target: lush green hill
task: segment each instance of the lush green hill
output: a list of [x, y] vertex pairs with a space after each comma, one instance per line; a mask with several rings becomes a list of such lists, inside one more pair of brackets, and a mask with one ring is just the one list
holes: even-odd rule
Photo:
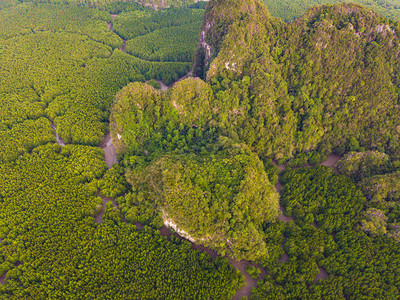
[[[118, 199], [128, 218], [160, 225], [163, 216], [166, 223], [202, 244], [210, 245], [216, 225], [226, 218], [220, 237], [231, 242], [211, 245], [222, 253], [255, 259], [266, 268], [267, 274], [252, 297], [258, 299], [357, 299], [364, 298], [395, 299], [400, 296], [399, 274], [400, 256], [398, 242], [398, 171], [393, 167], [400, 154], [399, 107], [399, 81], [400, 25], [363, 6], [352, 4], [316, 7], [310, 10], [299, 20], [288, 24], [271, 16], [261, 1], [254, 0], [242, 1], [211, 1], [206, 11], [194, 70], [205, 79], [185, 79], [164, 93], [142, 84], [129, 85], [118, 95], [112, 110], [111, 125], [112, 133], [127, 169], [126, 176], [134, 190], [127, 197]], [[248, 164], [255, 183], [267, 174], [269, 182], [273, 182], [277, 172], [270, 159], [283, 163], [294, 157], [281, 177], [282, 191], [281, 202], [290, 221], [285, 224], [268, 217], [259, 223], [253, 221], [251, 211], [258, 198], [252, 198], [253, 187], [240, 197], [246, 226], [241, 230], [242, 215], [235, 215], [231, 205], [236, 199], [233, 170], [238, 170], [234, 175], [248, 176], [233, 160], [237, 159], [236, 152], [245, 149], [251, 158], [255, 153], [265, 162], [264, 173]], [[377, 154], [359, 161], [344, 157], [347, 166], [338, 165], [341, 176], [326, 167], [289, 169], [310, 162], [315, 164], [332, 152], [343, 154], [367, 150]], [[275, 194], [274, 188], [265, 180], [266, 192], [264, 198], [267, 203], [273, 203], [270, 196]], [[259, 206], [261, 212], [274, 212], [274, 206]], [[222, 216], [213, 206], [214, 202], [227, 213]], [[248, 232], [255, 237], [242, 246], [241, 240], [248, 238]], [[253, 227], [264, 232], [264, 241], [259, 243], [260, 231], [254, 231]], [[377, 151], [385, 152], [394, 159], [387, 160]], [[258, 246], [248, 251], [247, 246], [255, 242]], [[231, 236], [243, 238], [232, 243]], [[233, 151], [229, 157], [224, 157], [225, 151]], [[240, 162], [250, 162], [243, 155]], [[213, 211], [210, 222], [209, 210]]]
[[[400, 113], [398, 104], [399, 74], [398, 46], [400, 41], [400, 24], [384, 18], [370, 10], [354, 4], [319, 7], [311, 10], [299, 21], [287, 25], [270, 17], [257, 1], [249, 1], [237, 8], [238, 15], [243, 14], [238, 21], [222, 13], [228, 1], [222, 7], [210, 5], [207, 13], [216, 25], [203, 27], [205, 38], [198, 55], [206, 65], [212, 58], [217, 57], [208, 65], [207, 80], [213, 90], [216, 100], [216, 110], [221, 111], [215, 117], [219, 127], [236, 136], [261, 155], [279, 159], [287, 159], [299, 153], [316, 149], [322, 153], [328, 153], [333, 150], [341, 154], [349, 150], [374, 149], [395, 153], [399, 150], [399, 130], [397, 121]], [[250, 14], [251, 10], [257, 10], [259, 14]]]

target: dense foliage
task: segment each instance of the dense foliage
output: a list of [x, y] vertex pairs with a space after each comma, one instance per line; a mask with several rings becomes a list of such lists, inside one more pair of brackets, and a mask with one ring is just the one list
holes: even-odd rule
[[[262, 0], [266, 5], [273, 16], [281, 18], [286, 21], [291, 21], [300, 17], [305, 13], [307, 9], [317, 5], [323, 5], [339, 3], [345, 2], [341, 0], [271, 0]], [[400, 20], [400, 5], [398, 1], [394, 0], [353, 0], [347, 2], [350, 2], [364, 5], [385, 16], [396, 20]]]
[[369, 177], [373, 175], [382, 174], [390, 171], [392, 164], [389, 155], [375, 151], [368, 152], [350, 152], [337, 162], [337, 167], [340, 173], [353, 178], [354, 180], [358, 181], [366, 177]]
[[115, 93], [122, 87], [131, 81], [142, 81], [153, 78], [162, 80], [168, 84], [186, 74], [191, 66], [187, 63], [163, 63], [143, 61], [114, 49], [122, 45], [121, 39], [109, 30], [106, 24], [110, 15], [93, 10], [71, 6], [24, 3], [15, 7], [0, 11], [0, 46], [2, 50], [0, 54], [1, 67], [0, 72], [0, 139], [3, 143], [0, 152], [0, 161], [12, 159], [40, 144], [54, 140], [49, 122], [42, 117], [46, 117], [55, 123], [61, 138], [67, 143], [98, 144], [107, 128], [108, 111]]
[[110, 169], [104, 175], [99, 181], [98, 185], [100, 189], [101, 195], [108, 197], [114, 198], [117, 196], [123, 195], [127, 191], [128, 187], [124, 174], [124, 170], [121, 166], [116, 164]]
[[[121, 39], [107, 28], [105, 23], [111, 21], [109, 14], [105, 12], [71, 5], [67, 6], [63, 5], [37, 4], [27, 2], [1, 12], [0, 27], [0, 38], [11, 38], [20, 35], [25, 35], [29, 33], [52, 32], [60, 32], [77, 33], [88, 37], [94, 41], [109, 45], [113, 48], [120, 48], [122, 44]], [[61, 15], [60, 11], [64, 12]]]
[[357, 153], [351, 152], [338, 162], [338, 168], [341, 173], [352, 177], [363, 192], [369, 201], [365, 205], [364, 218], [362, 222], [362, 229], [373, 236], [377, 236], [382, 235], [391, 237], [400, 242], [400, 229], [398, 221], [400, 218], [400, 161], [384, 153], [374, 152], [361, 152]]
[[172, 9], [160, 10], [138, 10], [122, 12], [113, 20], [113, 28], [117, 34], [126, 40], [129, 40], [149, 33], [155, 30], [170, 27], [188, 25], [202, 21], [204, 10], [194, 9], [182, 9], [170, 8]]
[[[0, 228], [0, 272], [2, 276], [0, 299], [141, 299], [145, 298], [182, 299], [230, 299], [243, 283], [243, 277], [222, 258], [212, 259], [208, 254], [192, 250], [190, 243], [174, 238], [169, 240], [157, 231], [147, 227], [139, 232], [134, 225], [122, 222], [118, 211], [108, 202], [99, 224], [93, 219], [103, 212], [102, 201], [97, 195], [99, 191], [107, 196], [121, 195], [127, 188], [123, 168], [115, 166], [108, 171], [101, 148], [74, 144], [98, 145], [107, 129], [110, 104], [116, 92], [130, 82], [157, 79], [169, 84], [188, 72], [191, 63], [165, 63], [145, 61], [118, 50], [124, 42], [106, 26], [111, 16], [101, 11], [70, 5], [58, 4], [14, 3], [15, 6], [0, 5]], [[59, 135], [68, 144], [64, 147], [57, 145], [52, 126], [53, 121]]]
[[[206, 144], [215, 136], [212, 129], [207, 128], [212, 115], [211, 108], [212, 92], [205, 83], [198, 79], [188, 79], [176, 83], [173, 88], [164, 94], [147, 85], [136, 83], [131, 84], [126, 87], [118, 94], [112, 110], [112, 114], [110, 118], [111, 128], [111, 134], [115, 145], [121, 154], [126, 152], [130, 154], [146, 156], [173, 151], [180, 153], [192, 151], [200, 152], [205, 149]], [[182, 97], [182, 91], [186, 91], [187, 98]]]
[[[195, 70], [207, 80], [185, 79], [164, 93], [152, 87], [161, 87], [155, 79], [169, 84], [188, 72], [204, 4], [193, 5], [189, 8], [152, 11], [137, 4], [82, 0], [78, 3], [122, 13], [114, 19], [114, 28], [125, 40], [133, 56], [118, 50], [124, 42], [106, 26], [111, 20], [110, 14], [85, 7], [65, 4], [0, 2], [0, 275], [6, 271], [6, 285], [0, 285], [0, 298], [15, 299], [71, 298], [188, 299], [229, 299], [243, 283], [243, 277], [223, 259], [192, 250], [190, 243], [172, 236], [169, 240], [153, 229], [136, 230], [135, 221], [161, 228], [164, 223], [189, 239], [212, 248], [222, 255], [255, 260], [267, 269], [267, 274], [252, 297], [258, 299], [400, 299], [399, 149], [400, 145], [399, 110], [399, 60], [400, 26], [361, 6], [349, 4], [314, 8], [297, 22], [286, 24], [271, 17], [260, 1], [212, 1], [208, 7], [200, 38], [201, 49], [197, 53]], [[291, 167], [320, 163], [332, 150], [341, 154], [350, 152], [338, 165], [341, 175], [323, 167], [288, 170], [281, 177], [285, 213], [295, 221], [277, 222], [278, 195], [273, 185], [277, 183], [279, 171], [272, 159]], [[121, 165], [107, 170], [101, 149], [96, 147], [107, 129], [110, 105], [116, 91], [127, 85], [116, 97], [110, 118], [113, 142], [122, 156]], [[108, 202], [100, 225], [93, 221], [103, 209], [99, 194], [116, 198], [128, 223], [122, 222], [117, 209]], [[56, 145], [51, 125], [53, 121], [65, 143], [92, 145]], [[147, 6], [174, 5], [181, 1], [146, 1]], [[247, 267], [246, 271], [255, 279], [261, 274], [259, 268]], [[129, 82], [148, 80], [152, 86]]]
[[[0, 0], [0, 9], [20, 4], [22, 2], [46, 3], [59, 4], [72, 4], [77, 5], [81, 7], [89, 7], [98, 8], [110, 11], [115, 11], [116, 7], [120, 9], [119, 11], [117, 9], [116, 13], [120, 12], [121, 10], [130, 9], [134, 8], [135, 9], [143, 7], [161, 8], [173, 6], [176, 7], [183, 7], [197, 4], [198, 0], [132, 0], [128, 1], [114, 0], [72, 0], [68, 1], [62, 0], [23, 0], [19, 1], [15, 0]], [[204, 5], [203, 3], [198, 5]]]
[[199, 36], [200, 22], [194, 22], [190, 24], [164, 28], [136, 38], [127, 42], [127, 52], [135, 56], [145, 60], [156, 61], [168, 61], [191, 62], [193, 54], [195, 53], [198, 45]]
[[[214, 117], [218, 126], [248, 145], [259, 154], [284, 161], [299, 153], [317, 150], [320, 156], [334, 151], [340, 154], [349, 151], [369, 149], [395, 153], [399, 148], [400, 131], [398, 125], [400, 110], [398, 103], [399, 74], [398, 46], [400, 42], [400, 28], [398, 23], [384, 18], [370, 10], [354, 4], [318, 7], [310, 11], [296, 23], [286, 24], [272, 18], [261, 3], [255, 0], [238, 2], [231, 1], [211, 2], [206, 11], [204, 28], [205, 37], [202, 43], [203, 60], [196, 60], [202, 64], [216, 56], [209, 66], [206, 78], [216, 98], [215, 110], [221, 112]], [[235, 9], [228, 17], [223, 12], [231, 6]]]
[[117, 15], [113, 21], [113, 30], [127, 41], [126, 46], [127, 52], [141, 59], [153, 61], [188, 62], [192, 62], [192, 57], [195, 52], [198, 45], [199, 32], [204, 10], [194, 8], [173, 8], [161, 10], [156, 10], [140, 8], [127, 9]]
[[[268, 273], [262, 284], [252, 295], [251, 299], [397, 299], [400, 295], [400, 271], [400, 248], [397, 242], [385, 237], [370, 237], [359, 229], [363, 216], [363, 205], [367, 200], [350, 179], [342, 175], [336, 175], [332, 170], [325, 167], [315, 167], [310, 169], [304, 168], [285, 172], [282, 179], [284, 185], [282, 199], [287, 214], [294, 217], [296, 221], [291, 221], [281, 228], [275, 225], [267, 227], [266, 232], [267, 237], [285, 235], [284, 249], [288, 256], [288, 262], [279, 262], [276, 258], [279, 252], [273, 256], [275, 260], [264, 261]], [[316, 276], [322, 272], [326, 272], [327, 278]], [[320, 278], [325, 280], [315, 280]]]
[[[158, 226], [169, 221], [197, 242], [212, 248], [221, 253], [240, 258], [254, 259], [268, 255], [260, 228], [265, 222], [273, 223], [278, 215], [278, 195], [270, 181], [268, 175], [276, 182], [276, 173], [267, 174], [261, 161], [243, 145], [234, 145], [227, 139], [214, 136], [208, 123], [211, 119], [210, 99], [212, 92], [200, 79], [187, 79], [176, 84], [170, 91], [162, 94], [150, 86], [136, 83], [127, 86], [118, 94], [111, 118], [112, 137], [120, 153], [126, 153], [125, 164], [128, 168], [127, 179], [132, 186], [133, 191], [118, 201], [124, 214], [128, 220]], [[185, 91], [190, 101], [181, 97], [181, 91]]]
[[241, 275], [220, 258], [213, 259], [207, 254], [192, 250], [190, 244], [179, 240], [169, 241], [159, 233], [148, 228], [138, 231], [134, 225], [122, 223], [119, 214], [108, 204], [102, 224], [95, 224], [93, 216], [97, 215], [97, 208], [101, 201], [96, 195], [97, 187], [96, 178], [102, 175], [106, 168], [101, 149], [85, 146], [68, 145], [63, 148], [55, 143], [35, 148], [31, 154], [25, 154], [13, 162], [0, 164], [0, 237], [4, 239], [0, 246], [0, 263], [2, 271], [7, 271], [6, 285], [0, 285], [0, 296], [9, 299], [77, 298], [94, 299], [126, 298], [133, 299], [153, 298], [174, 299], [181, 298], [210, 299], [230, 299], [241, 283]]

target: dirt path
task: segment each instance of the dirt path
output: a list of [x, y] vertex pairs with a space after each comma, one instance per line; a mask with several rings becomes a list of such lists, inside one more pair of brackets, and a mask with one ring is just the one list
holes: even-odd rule
[[161, 91], [163, 91], [163, 92], [169, 89], [169, 86], [168, 86], [163, 82], [160, 80], [156, 80], [156, 82], [160, 83], [161, 87]]
[[[154, 80], [159, 83], [161, 87], [160, 90], [164, 92], [165, 91], [169, 89], [170, 87], [166, 85], [163, 81], [159, 80]], [[145, 83], [147, 83], [151, 80], [146, 80]]]
[[0, 277], [0, 284], [5, 285], [5, 277], [6, 279], [7, 272], [4, 272]]
[[107, 132], [103, 141], [102, 142], [99, 146], [99, 147], [103, 149], [105, 154], [104, 157], [105, 160], [109, 169], [115, 164], [117, 164], [117, 154], [115, 146], [112, 143], [112, 139], [110, 133], [111, 132]]
[[[275, 187], [280, 196], [282, 195], [282, 192], [283, 184], [280, 182], [281, 172], [283, 171], [287, 168], [286, 167], [285, 165], [279, 165], [274, 159], [272, 162], [280, 171], [278, 182], [276, 183]], [[294, 220], [294, 218], [285, 215], [285, 208], [280, 202], [280, 205], [281, 215], [278, 216], [278, 220], [285, 222], [289, 222], [290, 220]]]
[[326, 279], [329, 275], [324, 268], [323, 268], [319, 266], [318, 265], [319, 271], [319, 272], [316, 276], [315, 280], [313, 282], [314, 284], [317, 283], [318, 280], [322, 280]]
[[251, 294], [253, 288], [257, 287], [257, 283], [258, 279], [255, 279], [248, 275], [246, 271], [246, 267], [250, 265], [256, 267], [261, 270], [261, 275], [260, 273], [259, 279], [263, 279], [266, 274], [266, 273], [265, 269], [260, 266], [261, 265], [251, 263], [248, 261], [244, 260], [238, 261], [228, 258], [229, 263], [234, 267], [238, 269], [245, 277], [245, 279], [246, 285], [242, 288], [238, 290], [236, 294], [233, 298], [232, 300], [239, 300], [243, 298], [241, 297], [245, 297], [249, 298]]
[[[103, 216], [105, 212], [106, 204], [110, 201], [111, 201], [114, 207], [119, 211], [121, 218], [123, 222], [128, 223], [126, 219], [124, 217], [118, 205], [114, 199], [109, 197], [102, 196], [100, 192], [100, 190], [97, 191], [97, 196], [101, 198], [102, 200], [102, 209], [100, 213], [95, 217], [95, 222], [100, 224], [103, 220]], [[140, 223], [141, 228], [143, 228], [143, 227]]]
[[188, 73], [174, 82], [167, 86], [166, 85], [167, 89], [168, 89], [173, 87], [176, 83], [186, 79], [189, 78], [193, 77], [193, 75], [192, 71], [189, 71]]
[[[186, 79], [192, 77], [192, 72], [190, 71], [189, 73], [184, 76], [180, 78], [174, 82], [168, 85], [166, 85], [163, 81], [159, 80], [154, 80], [157, 82], [161, 85], [161, 91], [163, 91], [163, 92], [173, 87], [176, 83]], [[144, 82], [146, 83], [150, 81], [148, 80]]]
[[285, 235], [281, 244], [282, 250], [283, 248], [284, 254], [279, 258], [278, 262], [283, 263], [287, 263], [285, 262], [289, 261], [289, 256], [284, 249], [284, 245], [286, 241], [286, 237]]
[[[5, 282], [6, 276], [8, 271], [4, 272], [0, 277], [0, 284], [4, 285], [7, 283]], [[23, 263], [19, 261], [18, 260], [15, 264], [14, 262], [14, 267], [17, 267], [21, 265]]]
[[[336, 164], [341, 158], [341, 156], [334, 154], [330, 154], [324, 162], [317, 164], [319, 165], [329, 167], [334, 170], [336, 174], [339, 174], [337, 167], [336, 169]], [[280, 202], [280, 209], [282, 213], [277, 219], [284, 222], [288, 222], [291, 220], [296, 220], [292, 217], [285, 216], [285, 207]], [[319, 272], [316, 276], [314, 283], [315, 283], [319, 280], [323, 280], [329, 276], [325, 269], [319, 266]], [[271, 162], [280, 170], [279, 179], [280, 179], [282, 171], [286, 170], [286, 165], [280, 165], [274, 160]], [[283, 187], [282, 183], [278, 180], [277, 184], [275, 186], [278, 193], [282, 196], [282, 191]], [[285, 252], [283, 256], [279, 260], [279, 262], [284, 263], [288, 261], [290, 256]], [[284, 236], [284, 240], [281, 245], [283, 250], [286, 238]], [[313, 223], [314, 228], [318, 228], [316, 222]], [[312, 167], [308, 163], [305, 167]]]
[[327, 160], [317, 165], [320, 165], [332, 168], [335, 172], [335, 173], [339, 174], [339, 172], [336, 166], [335, 166], [336, 164], [342, 157], [336, 154], [329, 154]]
[[101, 196], [100, 192], [98, 190], [97, 194], [102, 200], [102, 208], [100, 212], [95, 218], [95, 222], [99, 224], [101, 224], [103, 220], [103, 216], [105, 212], [105, 208], [107, 203], [109, 200], [107, 197]]
[[65, 146], [65, 144], [63, 140], [59, 137], [57, 133], [57, 129], [53, 121], [51, 127], [54, 130], [54, 134], [56, 138], [57, 143], [63, 147]]
[[126, 53], [126, 43], [127, 41], [120, 36], [114, 31], [112, 22], [115, 18], [118, 15], [114, 14], [110, 14], [111, 18], [111, 22], [109, 23], [108, 24], [108, 28], [113, 32], [116, 34], [122, 39], [123, 43], [123, 44], [119, 50], [125, 53]]

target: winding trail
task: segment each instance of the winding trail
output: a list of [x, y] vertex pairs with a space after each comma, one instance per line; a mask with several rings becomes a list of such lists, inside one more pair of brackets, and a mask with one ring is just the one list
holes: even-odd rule
[[335, 172], [337, 174], [339, 174], [339, 172], [336, 166], [336, 164], [342, 157], [336, 154], [333, 154], [333, 153], [329, 155], [328, 156], [327, 160], [317, 165], [320, 165], [332, 168]]
[[109, 23], [108, 24], [109, 29], [116, 34], [122, 39], [123, 43], [123, 44], [119, 50], [125, 53], [126, 53], [126, 44], [127, 40], [124, 39], [115, 32], [113, 28], [113, 24], [112, 23], [115, 18], [118, 15], [114, 14], [110, 14], [111, 18], [111, 22]]
[[61, 146], [64, 147], [65, 145], [64, 141], [59, 137], [57, 133], [57, 129], [53, 121], [51, 127], [54, 131], [54, 134], [56, 138], [57, 143]]
[[124, 217], [118, 205], [114, 199], [109, 197], [102, 196], [100, 193], [100, 190], [97, 191], [97, 196], [101, 198], [102, 200], [102, 209], [100, 213], [95, 217], [95, 222], [99, 224], [102, 223], [103, 219], [103, 216], [105, 212], [105, 209], [107, 202], [111, 201], [114, 207], [119, 211], [121, 218], [123, 222], [128, 223], [126, 219]]
[[286, 241], [286, 238], [285, 235], [281, 244], [282, 250], [283, 248], [284, 254], [279, 258], [278, 262], [282, 263], [286, 263], [289, 259], [289, 256], [284, 249], [284, 245]]
[[[239, 289], [235, 295], [232, 300], [239, 300], [243, 298], [241, 297], [247, 297], [247, 299], [249, 298], [252, 292], [252, 289], [258, 286], [257, 282], [259, 279], [263, 279], [266, 274], [267, 274], [265, 269], [260, 266], [260, 265], [252, 263], [246, 260], [237, 261], [230, 258], [228, 258], [229, 263], [234, 267], [240, 271], [245, 277], [245, 279], [246, 285], [240, 289]], [[258, 279], [255, 279], [248, 275], [246, 271], [246, 267], [250, 265], [256, 267], [261, 270], [261, 273]]]
[[[324, 166], [332, 168], [336, 174], [339, 174], [336, 164], [342, 157], [336, 154], [332, 154], [328, 155], [327, 159], [323, 162], [318, 164], [320, 166]], [[281, 197], [282, 193], [283, 184], [280, 181], [282, 171], [286, 170], [286, 165], [279, 165], [274, 159], [272, 162], [280, 171], [279, 175], [279, 179], [276, 185], [275, 184], [276, 189]], [[294, 221], [295, 219], [291, 217], [285, 215], [285, 208], [281, 202], [280, 204], [280, 208], [282, 215], [278, 216], [278, 220], [285, 222]], [[318, 265], [319, 271], [313, 283], [315, 283], [319, 280], [323, 280], [329, 276], [325, 269], [319, 266]], [[284, 251], [285, 253], [278, 261], [282, 263], [288, 262], [289, 258], [288, 254]], [[283, 250], [284, 250], [284, 245], [286, 240], [286, 238], [284, 235], [284, 239], [281, 245]], [[314, 228], [318, 227], [316, 222], [313, 223]], [[308, 164], [302, 167], [313, 167], [309, 164]]]
[[[160, 80], [156, 80], [155, 78], [155, 81], [159, 83], [161, 87], [160, 90], [163, 92], [169, 89], [170, 87]], [[146, 80], [145, 82], [146, 84], [151, 80]]]
[[105, 161], [106, 162], [109, 169], [115, 164], [117, 164], [117, 154], [116, 149], [112, 142], [112, 138], [111, 137], [110, 132], [107, 132], [104, 139], [100, 145], [97, 147], [99, 147], [103, 149], [105, 153], [104, 157]]

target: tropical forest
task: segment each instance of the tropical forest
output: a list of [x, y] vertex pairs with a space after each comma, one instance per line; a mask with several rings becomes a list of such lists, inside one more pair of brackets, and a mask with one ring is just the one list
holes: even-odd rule
[[70, 0], [0, 0], [0, 299], [288, 299], [400, 299], [400, 0], [355, 0], [348, 2], [333, 0]]

